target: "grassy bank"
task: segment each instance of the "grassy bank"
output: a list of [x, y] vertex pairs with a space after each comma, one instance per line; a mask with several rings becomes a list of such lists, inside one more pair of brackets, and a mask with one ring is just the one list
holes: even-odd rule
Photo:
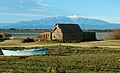
[[[7, 73], [11, 72], [12, 73], [57, 73], [59, 70], [59, 72], [74, 73], [119, 73], [120, 71], [120, 49], [106, 48], [84, 48], [78, 47], [64, 46], [58, 45], [60, 46], [51, 46], [47, 47], [48, 49], [47, 55], [39, 56], [20, 57], [10, 57], [0, 56], [0, 73], [2, 72]], [[12, 48], [10, 49], [14, 49], [16, 48]]]
[[52, 46], [61, 45], [68, 46], [72, 46], [87, 47], [101, 47], [116, 48], [120, 48], [120, 40], [112, 40], [98, 41], [85, 42], [71, 43], [63, 43], [52, 41], [39, 41], [31, 43], [22, 43], [22, 40], [20, 39], [17, 39], [13, 40], [7, 40], [3, 42], [0, 42], [0, 47], [37, 47]]

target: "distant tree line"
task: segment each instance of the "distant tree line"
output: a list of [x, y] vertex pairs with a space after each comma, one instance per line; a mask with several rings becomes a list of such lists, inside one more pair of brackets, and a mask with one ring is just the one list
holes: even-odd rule
[[4, 32], [9, 33], [38, 33], [42, 32], [51, 31], [51, 29], [18, 29], [13, 28], [9, 29], [0, 29], [0, 33]]
[[83, 29], [84, 32], [110, 32], [114, 30], [111, 29]]

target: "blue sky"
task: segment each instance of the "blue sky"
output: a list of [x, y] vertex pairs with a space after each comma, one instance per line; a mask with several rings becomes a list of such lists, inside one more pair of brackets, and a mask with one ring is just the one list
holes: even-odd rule
[[20, 21], [27, 21], [36, 19], [40, 19], [46, 17], [56, 16], [60, 15], [69, 16], [76, 15], [84, 17], [93, 18], [99, 19], [114, 23], [120, 23], [120, 0], [0, 0], [0, 23], [7, 23], [11, 22], [12, 23]]

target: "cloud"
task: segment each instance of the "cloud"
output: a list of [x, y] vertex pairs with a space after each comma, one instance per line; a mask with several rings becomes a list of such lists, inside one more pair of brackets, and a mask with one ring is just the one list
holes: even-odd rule
[[52, 5], [44, 4], [38, 4], [41, 6], [47, 7]]
[[[9, 14], [5, 14], [7, 15], [11, 15], [12, 12], [14, 16], [15, 14], [13, 13], [19, 13], [17, 14], [21, 13], [22, 14], [27, 13], [34, 14], [32, 13], [36, 14], [34, 13], [39, 14], [40, 14], [44, 12], [45, 13], [49, 12], [48, 11], [47, 7], [51, 5], [43, 3], [44, 0], [11, 0], [11, 2], [9, 2], [7, 1], [10, 1], [8, 0], [3, 0], [5, 1], [1, 1], [0, 6], [0, 12], [4, 13], [4, 12]], [[9, 3], [6, 4], [6, 1], [7, 2]]]
[[20, 13], [22, 14], [18, 13], [0, 13], [0, 15], [9, 16], [19, 16], [32, 17], [41, 16], [43, 15], [37, 14], [24, 14]]
[[47, 10], [41, 9], [29, 9], [30, 11], [41, 12], [49, 12]]
[[40, 6], [42, 6], [47, 7], [52, 5], [46, 4], [43, 3], [44, 0], [39, 0], [38, 2], [37, 0], [37, 4]]

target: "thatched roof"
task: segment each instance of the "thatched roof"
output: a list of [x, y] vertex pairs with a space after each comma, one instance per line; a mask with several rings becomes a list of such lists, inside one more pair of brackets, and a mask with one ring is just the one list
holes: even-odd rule
[[[81, 34], [82, 31], [78, 24], [56, 24], [55, 27], [58, 27], [60, 28], [63, 34]], [[55, 29], [57, 28], [53, 28]]]

